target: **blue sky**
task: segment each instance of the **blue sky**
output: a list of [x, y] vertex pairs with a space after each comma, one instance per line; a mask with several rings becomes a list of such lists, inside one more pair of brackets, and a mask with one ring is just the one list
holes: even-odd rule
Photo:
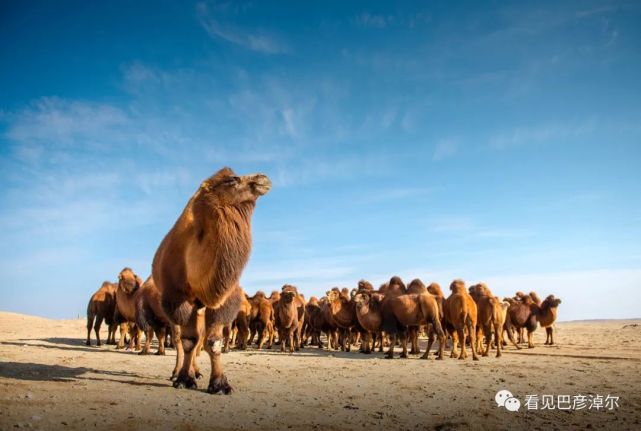
[[12, 2], [0, 4], [0, 253], [0, 309], [54, 317], [84, 315], [87, 300], [104, 279], [113, 280], [124, 265], [146, 277], [157, 246], [201, 180], [225, 165], [240, 173], [265, 172], [275, 182], [271, 193], [260, 200], [254, 216], [254, 251], [241, 281], [248, 292], [277, 289], [286, 282], [296, 284], [305, 294], [320, 294], [333, 286], [353, 286], [362, 277], [379, 284], [394, 274], [447, 284], [456, 276], [471, 282], [486, 280], [498, 296], [531, 289], [563, 298], [560, 319], [641, 317], [641, 172], [641, 7], [635, 2], [466, 3], [310, 2], [197, 3], [143, 2]]

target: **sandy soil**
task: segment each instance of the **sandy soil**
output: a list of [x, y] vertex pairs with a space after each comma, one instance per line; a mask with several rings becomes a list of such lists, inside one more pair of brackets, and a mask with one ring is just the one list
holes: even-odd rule
[[[114, 346], [88, 347], [84, 345], [84, 320], [50, 320], [0, 311], [0, 429], [166, 429], [189, 430], [209, 428], [230, 429], [439, 429], [641, 429], [641, 321], [599, 321], [558, 323], [556, 332], [557, 346], [543, 346], [544, 330], [536, 331], [536, 348], [517, 351], [509, 346], [503, 358], [487, 357], [478, 361], [401, 359], [383, 360], [382, 354], [364, 355], [356, 353], [330, 352], [309, 348], [293, 355], [272, 351], [234, 351], [224, 356], [226, 371], [236, 391], [230, 396], [210, 395], [205, 392], [209, 370], [206, 354], [199, 358], [205, 377], [198, 390], [175, 390], [167, 379], [173, 367], [174, 351], [169, 349], [167, 356], [140, 356], [131, 352], [114, 350]], [[579, 395], [595, 394], [620, 396], [619, 408], [612, 410], [527, 410], [523, 405], [518, 413], [497, 407], [493, 397], [499, 389], [508, 389], [523, 402], [526, 394]]]

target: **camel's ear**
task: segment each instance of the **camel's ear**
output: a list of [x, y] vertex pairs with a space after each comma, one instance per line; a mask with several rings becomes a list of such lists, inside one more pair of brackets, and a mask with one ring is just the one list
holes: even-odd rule
[[137, 275], [135, 275], [136, 285], [137, 288], [140, 288], [142, 286], [143, 282], [141, 278]]

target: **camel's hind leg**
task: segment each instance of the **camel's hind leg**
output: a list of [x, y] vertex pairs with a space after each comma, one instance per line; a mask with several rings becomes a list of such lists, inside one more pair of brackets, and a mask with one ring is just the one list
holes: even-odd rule
[[96, 336], [97, 342], [97, 346], [101, 346], [100, 333], [100, 329], [102, 324], [103, 318], [102, 316], [98, 315], [95, 322], [94, 327], [94, 331]]
[[458, 359], [462, 360], [466, 358], [467, 356], [466, 348], [466, 344], [465, 331], [463, 326], [462, 326], [456, 330], [458, 338], [458, 342], [460, 346], [461, 350], [460, 355], [459, 353]]
[[158, 349], [155, 355], [165, 355], [166, 330], [166, 328], [164, 325], [154, 331], [158, 340]]
[[514, 332], [513, 327], [512, 325], [508, 325], [506, 328], [508, 334], [508, 338], [517, 349], [521, 349], [521, 348], [517, 343], [514, 337]]
[[451, 353], [450, 358], [458, 358], [459, 355], [457, 351], [457, 346], [459, 342], [458, 332], [455, 329], [451, 331], [452, 345]]
[[475, 324], [471, 321], [469, 317], [468, 316], [467, 327], [470, 338], [470, 344], [472, 352], [473, 360], [478, 361], [479, 359], [477, 353], [477, 345], [475, 329]]
[[152, 328], [149, 328], [149, 329], [145, 331], [145, 341], [142, 349], [139, 353], [139, 355], [148, 355], [150, 352], [150, 348], [151, 342], [153, 338], [154, 332]]

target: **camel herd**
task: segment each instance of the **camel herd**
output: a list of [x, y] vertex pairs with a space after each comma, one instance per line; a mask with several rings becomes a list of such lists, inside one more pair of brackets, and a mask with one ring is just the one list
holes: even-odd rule
[[[249, 297], [238, 284], [251, 250], [251, 218], [258, 198], [269, 193], [271, 181], [263, 174], [237, 176], [230, 168], [224, 168], [201, 183], [174, 225], [162, 241], [153, 259], [152, 274], [144, 281], [129, 267], [119, 272], [117, 283], [105, 282], [91, 298], [87, 310], [87, 346], [93, 329], [100, 346], [100, 327], [104, 320], [108, 327], [107, 343], [149, 354], [153, 335], [159, 340], [157, 354], [164, 355], [166, 345], [173, 345], [177, 353], [172, 378], [175, 388], [194, 388], [201, 374], [195, 359], [203, 349], [210, 356], [211, 374], [207, 392], [228, 394], [233, 390], [222, 369], [221, 355], [233, 346], [242, 350], [255, 343], [258, 350], [279, 345], [281, 351], [295, 352], [307, 345], [349, 351], [356, 344], [364, 354], [387, 347], [386, 358], [393, 358], [395, 345], [402, 346], [401, 357], [408, 357], [408, 340], [411, 354], [420, 354], [418, 338], [422, 332], [428, 337], [428, 346], [421, 358], [427, 358], [434, 341], [439, 343], [436, 359], [442, 359], [447, 340], [451, 337], [451, 357], [466, 359], [468, 344], [474, 360], [480, 355], [487, 356], [493, 348], [499, 357], [504, 344], [504, 331], [517, 349], [527, 331], [528, 347], [533, 347], [532, 333], [539, 324], [547, 330], [546, 344], [554, 344], [553, 325], [560, 300], [551, 295], [543, 301], [533, 292], [528, 295], [519, 292], [512, 298], [498, 299], [483, 282], [467, 288], [462, 280], [453, 280], [446, 298], [437, 282], [426, 286], [418, 278], [407, 285], [396, 275], [377, 289], [363, 279], [353, 290], [333, 288], [320, 298], [311, 297], [308, 302], [295, 286], [287, 284], [267, 297], [262, 291]], [[517, 343], [514, 334], [515, 329], [520, 337]], [[146, 341], [141, 348], [142, 333]]]
[[[359, 344], [359, 352], [368, 354], [377, 349], [381, 352], [387, 347], [386, 358], [393, 358], [394, 346], [401, 345], [401, 358], [408, 358], [408, 340], [411, 354], [421, 354], [417, 338], [422, 332], [428, 337], [428, 345], [421, 358], [427, 359], [434, 341], [440, 341], [436, 359], [442, 359], [447, 339], [451, 338], [451, 358], [467, 358], [466, 345], [471, 348], [473, 359], [477, 360], [479, 355], [487, 356], [494, 349], [498, 358], [506, 343], [504, 333], [518, 350], [527, 330], [527, 346], [533, 348], [532, 334], [539, 325], [546, 329], [546, 345], [554, 345], [553, 326], [561, 300], [550, 295], [542, 302], [534, 291], [527, 295], [518, 291], [514, 297], [501, 299], [494, 296], [485, 283], [478, 283], [466, 289], [463, 281], [455, 279], [450, 286], [451, 294], [446, 298], [437, 282], [426, 286], [417, 278], [407, 286], [396, 276], [375, 290], [369, 282], [361, 280], [353, 290], [334, 288], [319, 299], [313, 295], [308, 302], [295, 286], [285, 284], [280, 291], [272, 291], [268, 298], [261, 290], [251, 297], [244, 293], [237, 315], [223, 330], [223, 353], [234, 347], [245, 351], [250, 345], [260, 349], [268, 349], [280, 344], [280, 351], [294, 352], [306, 346], [315, 346], [322, 349], [350, 351], [352, 345]], [[139, 351], [141, 355], [150, 353], [150, 343], [155, 334], [158, 340], [157, 355], [163, 355], [171, 331], [169, 321], [163, 316], [160, 294], [150, 276], [143, 284], [130, 268], [124, 268], [117, 283], [105, 282], [90, 300], [87, 315], [87, 346], [90, 342], [92, 327], [100, 346], [99, 329], [104, 318], [108, 326], [108, 344], [117, 345], [117, 349], [125, 349], [125, 338], [129, 336], [128, 348]], [[120, 326], [120, 340], [115, 342], [115, 333]], [[139, 342], [145, 333], [145, 346]], [[139, 284], [131, 288], [131, 280]]]

